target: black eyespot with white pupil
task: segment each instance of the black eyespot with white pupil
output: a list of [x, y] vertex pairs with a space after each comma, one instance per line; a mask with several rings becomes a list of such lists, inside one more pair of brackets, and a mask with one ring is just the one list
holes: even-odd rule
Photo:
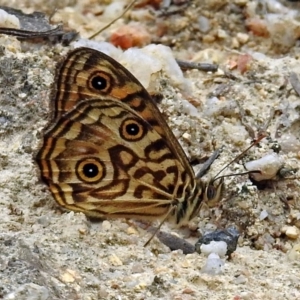
[[138, 125], [134, 123], [130, 124], [127, 124], [126, 126], [126, 130], [127, 134], [133, 136], [137, 136], [139, 133], [140, 129]]
[[88, 163], [83, 166], [83, 173], [86, 177], [90, 178], [94, 178], [99, 174], [99, 170], [97, 165], [92, 163]]
[[95, 72], [94, 75], [93, 73], [89, 79], [91, 89], [99, 91], [108, 93], [111, 86], [111, 77], [109, 74], [102, 72]]
[[121, 125], [119, 130], [121, 138], [128, 141], [138, 141], [142, 139], [145, 135], [147, 131], [147, 127], [145, 125], [141, 120], [128, 118], [130, 119], [128, 119], [124, 120]]
[[79, 179], [84, 182], [89, 183], [96, 183], [102, 180], [102, 179], [105, 175], [105, 166], [102, 161], [101, 161], [97, 158], [86, 158], [79, 161], [76, 166], [76, 174]]
[[107, 82], [105, 78], [98, 76], [97, 76], [92, 79], [92, 84], [93, 88], [97, 89], [98, 90], [102, 90], [106, 88], [107, 84]]

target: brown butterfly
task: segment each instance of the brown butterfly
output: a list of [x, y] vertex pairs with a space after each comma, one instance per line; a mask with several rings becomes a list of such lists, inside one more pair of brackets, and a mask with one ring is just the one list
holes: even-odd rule
[[98, 51], [87, 48], [79, 48], [70, 52], [57, 69], [51, 104], [53, 115], [50, 123], [45, 130], [42, 145], [36, 157], [43, 181], [47, 184], [55, 200], [62, 206], [68, 209], [81, 212], [94, 217], [122, 217], [146, 220], [165, 219], [180, 225], [185, 224], [197, 214], [203, 201], [220, 198], [222, 183], [213, 188], [203, 183], [195, 174], [183, 150], [164, 119], [154, 101], [138, 80], [127, 70], [112, 58]]

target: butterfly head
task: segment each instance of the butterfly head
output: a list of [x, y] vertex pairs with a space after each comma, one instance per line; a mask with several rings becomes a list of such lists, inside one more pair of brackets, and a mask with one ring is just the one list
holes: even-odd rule
[[222, 197], [224, 190], [224, 177], [220, 177], [222, 178], [213, 179], [208, 181], [205, 185], [203, 197], [204, 203], [205, 203], [210, 207], [212, 207], [219, 203]]

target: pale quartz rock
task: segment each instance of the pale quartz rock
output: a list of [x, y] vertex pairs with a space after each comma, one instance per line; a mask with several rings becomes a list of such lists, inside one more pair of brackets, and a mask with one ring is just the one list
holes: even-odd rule
[[291, 239], [295, 240], [299, 237], [299, 233], [300, 233], [298, 228], [295, 226], [286, 226], [285, 231], [286, 236], [290, 238]]
[[105, 220], [102, 222], [102, 229], [105, 231], [107, 231], [111, 229], [111, 223], [109, 221]]
[[293, 13], [290, 13], [283, 16], [282, 14], [266, 14], [265, 17], [267, 28], [270, 35], [272, 41], [280, 45], [288, 47], [292, 47], [297, 39], [299, 32], [299, 22], [295, 21]]
[[259, 170], [262, 173], [255, 173], [251, 174], [254, 180], [259, 181], [266, 180], [274, 178], [279, 170], [283, 165], [282, 161], [277, 153], [271, 153], [257, 160], [252, 161], [245, 163], [245, 168], [249, 171]]
[[113, 254], [109, 256], [109, 261], [112, 266], [122, 266], [123, 264], [122, 260], [121, 260], [117, 255]]
[[122, 50], [117, 48], [113, 45], [107, 42], [98, 42], [82, 38], [73, 43], [74, 48], [85, 47], [94, 49], [104, 53], [109, 56], [117, 60], [122, 56], [123, 52]]
[[224, 257], [226, 254], [227, 250], [227, 246], [226, 242], [222, 241], [212, 241], [208, 244], [202, 244], [200, 248], [201, 252], [202, 253], [207, 256], [208, 256], [212, 253], [218, 254], [219, 257]]
[[254, 60], [261, 61], [266, 61], [267, 57], [264, 53], [253, 51], [249, 51], [249, 53], [253, 58]]
[[213, 97], [207, 99], [205, 105], [205, 109], [204, 111], [207, 116], [212, 116], [218, 112], [219, 111], [219, 107], [221, 102], [220, 101], [217, 97], [213, 96]]
[[202, 271], [203, 272], [212, 275], [217, 275], [222, 273], [223, 272], [222, 268], [223, 270], [224, 263], [217, 254], [213, 253], [211, 253], [208, 257], [208, 258], [205, 265], [203, 266]]
[[20, 24], [19, 20], [16, 16], [9, 14], [5, 11], [1, 9], [0, 10], [0, 27], [15, 28], [19, 29], [20, 28]]
[[117, 1], [112, 1], [111, 4], [107, 5], [105, 9], [103, 14], [102, 14], [101, 18], [106, 19], [112, 20], [112, 19], [116, 18], [122, 14], [126, 5], [127, 5], [127, 1], [121, 0]]
[[198, 20], [199, 30], [203, 33], [207, 33], [211, 28], [210, 22], [209, 19], [204, 16], [199, 16]]
[[182, 100], [182, 112], [188, 115], [198, 117], [196, 116], [200, 116], [200, 115], [196, 107], [190, 103], [190, 102], [186, 100]]
[[110, 56], [119, 62], [133, 74], [141, 83], [146, 89], [149, 87], [152, 75], [162, 71], [170, 80], [170, 84], [178, 87], [183, 90], [186, 94], [190, 94], [192, 89], [191, 83], [188, 79], [184, 78], [183, 74], [174, 57], [170, 48], [162, 45], [157, 45], [151, 44], [141, 49], [135, 48], [131, 48], [125, 51], [125, 52], [106, 42], [97, 42], [84, 39], [80, 39], [73, 44], [75, 48], [82, 47], [87, 47], [95, 49], [104, 53]]
[[247, 43], [249, 40], [249, 35], [241, 32], [236, 34], [238, 35], [236, 36], [238, 41], [243, 44]]
[[275, 0], [268, 0], [265, 2], [267, 7], [268, 12], [275, 14], [277, 13], [280, 14], [287, 14], [292, 12], [294, 11], [290, 9], [281, 4], [279, 1]]
[[182, 71], [176, 61], [173, 55], [171, 48], [163, 45], [158, 45], [150, 44], [140, 50], [144, 53], [156, 59], [161, 62], [162, 69], [167, 76], [168, 76], [170, 80], [172, 85], [177, 86], [184, 91], [189, 94], [192, 90], [192, 86], [190, 81], [184, 77]]
[[187, 141], [191, 141], [191, 135], [189, 133], [185, 132], [184, 134], [183, 132], [182, 138]]
[[71, 283], [75, 282], [76, 279], [80, 279], [80, 277], [77, 273], [76, 271], [69, 269], [67, 269], [66, 272], [63, 273], [60, 277], [61, 281], [65, 283]]
[[160, 60], [148, 54], [143, 52], [142, 49], [130, 48], [123, 53], [121, 60], [118, 61], [133, 74], [142, 84], [146, 88], [150, 86], [151, 75], [156, 73], [162, 70], [163, 66]]
[[262, 220], [266, 219], [268, 216], [268, 212], [266, 210], [262, 210], [260, 214], [259, 219]]
[[294, 245], [292, 249], [287, 253], [287, 256], [290, 261], [300, 261], [300, 245], [299, 243], [295, 245]]

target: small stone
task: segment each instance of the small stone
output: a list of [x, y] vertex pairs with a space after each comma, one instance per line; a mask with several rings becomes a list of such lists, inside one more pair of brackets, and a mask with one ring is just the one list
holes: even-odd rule
[[269, 36], [269, 32], [267, 28], [267, 24], [266, 20], [262, 20], [257, 17], [253, 17], [255, 18], [248, 18], [246, 21], [246, 27], [247, 27], [249, 31], [251, 31], [254, 35], [263, 37], [267, 37]]
[[268, 212], [266, 210], [262, 210], [260, 214], [259, 219], [262, 220], [266, 219], [268, 216]]
[[259, 173], [255, 173], [251, 174], [251, 176], [255, 181], [259, 181], [266, 180], [274, 178], [279, 170], [282, 166], [283, 164], [282, 160], [278, 154], [274, 152], [271, 153], [266, 155], [259, 159], [251, 161], [245, 163], [245, 168], [249, 171], [259, 170], [261, 172]]
[[73, 283], [76, 279], [80, 279], [80, 277], [77, 273], [76, 271], [69, 269], [67, 269], [64, 274], [61, 275], [61, 280], [65, 283]]
[[111, 265], [116, 266], [122, 266], [123, 264], [123, 263], [119, 257], [114, 254], [109, 257], [109, 262], [110, 260]]
[[299, 237], [299, 233], [300, 233], [298, 228], [294, 226], [287, 226], [285, 233], [287, 237], [289, 237], [291, 239], [297, 239]]
[[181, 262], [181, 266], [184, 268], [191, 268], [191, 264], [189, 260], [185, 259]]
[[190, 141], [191, 139], [191, 135], [189, 133], [185, 132], [182, 136], [183, 139], [187, 141]]
[[199, 26], [199, 30], [203, 33], [207, 33], [211, 28], [210, 23], [208, 19], [209, 18], [207, 18], [203, 16], [199, 16], [198, 21]]
[[87, 228], [79, 228], [78, 231], [81, 235], [86, 235], [88, 231]]
[[299, 261], [300, 257], [300, 244], [295, 244], [297, 245], [294, 245], [292, 249], [289, 251], [287, 255], [289, 260], [294, 261]]
[[244, 33], [237, 33], [236, 37], [238, 41], [242, 44], [244, 44], [248, 42], [249, 40], [249, 35]]
[[102, 222], [102, 229], [105, 231], [109, 231], [111, 228], [111, 223], [109, 221], [105, 220]]
[[181, 292], [184, 294], [189, 294], [190, 295], [195, 294], [195, 291], [190, 288], [186, 288]]
[[224, 257], [226, 254], [227, 250], [227, 246], [226, 242], [222, 241], [212, 241], [208, 244], [202, 244], [200, 248], [202, 253], [207, 256], [211, 254], [211, 253], [215, 253], [219, 255], [220, 257]]
[[239, 48], [240, 46], [240, 44], [237, 38], [233, 37], [231, 43], [231, 47], [235, 49]]
[[26, 93], [19, 93], [18, 96], [19, 98], [24, 99], [28, 96], [27, 95]]
[[234, 279], [234, 283], [237, 284], [243, 284], [247, 283], [247, 278], [245, 276], [241, 275], [240, 275]]
[[137, 235], [138, 233], [138, 231], [133, 227], [131, 226], [127, 228], [127, 234], [132, 235]]
[[215, 41], [216, 39], [214, 35], [208, 34], [206, 35], [204, 35], [202, 39], [204, 43], [211, 43]]
[[214, 253], [211, 253], [208, 257], [206, 263], [202, 269], [202, 272], [212, 275], [217, 275], [222, 273], [223, 271], [224, 262], [220, 259], [218, 255]]
[[226, 31], [221, 29], [220, 28], [217, 32], [217, 34], [218, 38], [225, 39], [229, 38], [228, 37], [228, 35]]
[[147, 30], [147, 29], [143, 27], [140, 24], [139, 26], [135, 25], [123, 25], [123, 26], [113, 33], [110, 38], [110, 42], [117, 47], [121, 47], [123, 49], [128, 49], [134, 47], [141, 47], [146, 45], [150, 43], [151, 41], [151, 36]]

